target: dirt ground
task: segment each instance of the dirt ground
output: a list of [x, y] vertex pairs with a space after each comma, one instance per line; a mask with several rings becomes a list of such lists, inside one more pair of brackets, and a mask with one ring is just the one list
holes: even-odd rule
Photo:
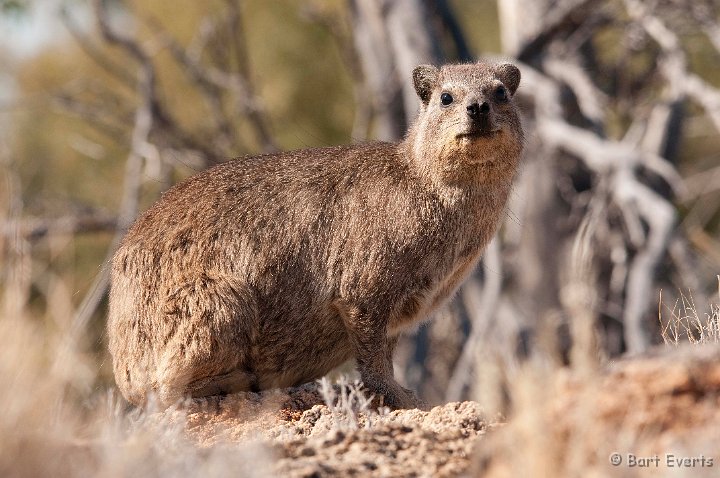
[[518, 376], [512, 409], [507, 420], [487, 418], [478, 402], [450, 403], [427, 410], [377, 411], [353, 389], [325, 388], [325, 399], [318, 384], [260, 394], [246, 393], [191, 404], [186, 410], [165, 412], [163, 419], [185, 420], [187, 436], [199, 447], [209, 448], [247, 443], [259, 444], [256, 473], [300, 477], [327, 476], [371, 476], [416, 477], [473, 476], [677, 476], [677, 472], [691, 476], [718, 476], [720, 465], [720, 348], [708, 346], [690, 346], [677, 349], [665, 348], [639, 358], [619, 360], [599, 370], [580, 372], [563, 369], [530, 378]]

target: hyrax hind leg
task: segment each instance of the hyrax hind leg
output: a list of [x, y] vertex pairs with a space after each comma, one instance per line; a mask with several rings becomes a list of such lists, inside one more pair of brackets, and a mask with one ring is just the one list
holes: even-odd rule
[[384, 404], [393, 409], [408, 408], [424, 408], [425, 404], [415, 396], [413, 392], [402, 387], [395, 381], [392, 358], [392, 353], [397, 339], [387, 337], [387, 331], [385, 322], [382, 317], [362, 308], [337, 302], [336, 305], [348, 334], [363, 384], [371, 392], [382, 396]]
[[160, 338], [157, 377], [157, 391], [159, 400], [166, 405], [186, 396], [198, 397], [250, 390], [256, 380], [250, 369], [250, 352], [259, 332], [257, 305], [254, 294], [243, 284], [231, 278], [200, 273], [197, 277], [186, 278], [179, 286], [169, 289], [162, 308], [164, 327], [159, 328], [164, 332]]

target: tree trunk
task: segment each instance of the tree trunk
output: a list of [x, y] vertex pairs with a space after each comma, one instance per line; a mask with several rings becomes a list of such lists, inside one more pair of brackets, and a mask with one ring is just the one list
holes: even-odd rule
[[416, 115], [418, 102], [411, 80], [411, 73], [414, 67], [420, 64], [437, 62], [437, 41], [428, 21], [426, 8], [421, 0], [399, 0], [391, 2], [380, 0], [350, 0], [354, 39], [370, 96], [366, 101], [371, 101], [375, 115], [374, 137], [383, 140], [397, 140], [403, 136], [409, 123]]

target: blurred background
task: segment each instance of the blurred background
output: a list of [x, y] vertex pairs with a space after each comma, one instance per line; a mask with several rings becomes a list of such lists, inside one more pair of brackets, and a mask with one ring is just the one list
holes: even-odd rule
[[502, 226], [474, 275], [437, 319], [405, 338], [396, 352], [396, 375], [431, 403], [466, 398], [507, 364], [540, 350], [557, 363], [566, 362], [578, 340], [602, 357], [641, 353], [664, 339], [718, 337], [717, 308], [720, 266], [720, 10], [717, 0], [274, 0], [194, 0], [0, 0], [0, 281], [1, 321], [31, 322], [46, 346], [48, 367], [60, 359], [58, 344], [70, 344], [83, 356], [84, 388], [104, 392], [113, 382], [105, 339], [107, 263], [127, 226], [171, 185], [207, 167], [246, 154], [374, 140], [399, 140], [418, 110], [410, 74], [416, 64], [505, 59], [520, 65], [523, 78], [518, 94], [528, 138], [524, 162]]

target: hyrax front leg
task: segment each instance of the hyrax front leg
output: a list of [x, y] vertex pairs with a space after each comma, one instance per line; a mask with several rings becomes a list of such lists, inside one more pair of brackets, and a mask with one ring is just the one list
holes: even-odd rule
[[387, 326], [383, 319], [363, 310], [359, 307], [339, 305], [338, 308], [348, 334], [363, 384], [371, 392], [382, 396], [384, 404], [393, 409], [408, 408], [422, 408], [423, 404], [411, 391], [402, 387], [395, 381], [393, 371], [392, 354], [397, 338], [387, 338]]

